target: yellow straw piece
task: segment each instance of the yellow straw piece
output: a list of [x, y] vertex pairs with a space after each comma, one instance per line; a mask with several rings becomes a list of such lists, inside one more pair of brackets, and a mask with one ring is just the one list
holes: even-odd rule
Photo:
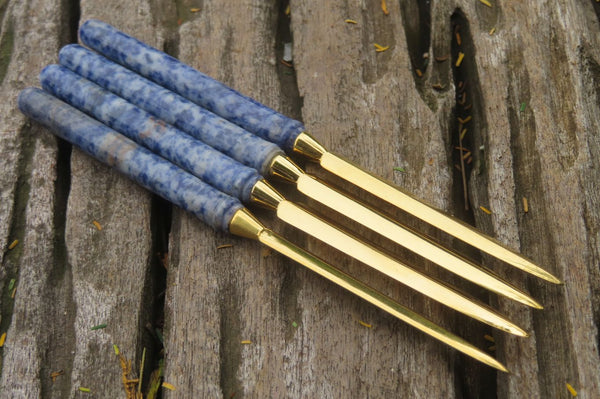
[[484, 334], [484, 339], [490, 342], [495, 343], [495, 340], [493, 336], [486, 334], [485, 336]]
[[526, 197], [523, 197], [522, 202], [523, 200], [523, 208], [525, 213], [528, 213], [529, 209], [528, 208], [528, 201]]
[[357, 21], [350, 19], [345, 19], [344, 23], [345, 22], [351, 24], [357, 24]]
[[375, 49], [376, 47], [376, 52], [381, 52], [385, 51], [389, 49], [389, 46], [385, 46], [385, 47], [380, 45], [376, 43], [374, 43]]
[[487, 214], [491, 214], [492, 212], [488, 209], [482, 206], [480, 206], [480, 210], [481, 210]]
[[568, 390], [574, 398], [575, 397], [577, 396], [577, 391], [568, 383], [566, 383], [566, 386]]
[[192, 8], [191, 7], [190, 12], [195, 13], [199, 12], [200, 10], [200, 8]]
[[490, 36], [494, 34], [496, 30], [496, 27], [493, 27], [489, 32], [489, 34]]
[[489, 7], [492, 7], [492, 5], [489, 1], [485, 0], [479, 0], [481, 3]]
[[241, 341], [241, 344], [248, 345], [248, 344], [252, 344], [252, 341], [248, 340], [245, 340]]
[[224, 245], [220, 245], [215, 248], [217, 249], [219, 249], [230, 248], [234, 246], [231, 244], [222, 244]]
[[463, 52], [459, 52], [457, 60], [455, 66], [458, 67], [460, 66], [462, 62], [465, 55]]
[[468, 115], [470, 116], [468, 116], [464, 119], [460, 118], [458, 118], [458, 122], [462, 124], [465, 124], [469, 122], [470, 120], [471, 122], [472, 116]]
[[172, 391], [174, 391], [176, 390], [175, 386], [167, 382], [163, 382], [162, 384], [162, 388], [163, 387]]
[[359, 320], [359, 324], [360, 324], [365, 327], [370, 328], [372, 328], [372, 325]]
[[113, 349], [116, 356], [117, 354], [117, 357], [120, 353], [118, 346], [115, 344], [113, 344]]
[[78, 390], [82, 392], [89, 393], [92, 391], [88, 388], [84, 387], [79, 387]]
[[102, 230], [102, 226], [101, 225], [98, 221], [95, 220], [92, 222], [93, 224], [97, 229], [97, 230], [101, 231]]
[[6, 335], [7, 335], [5, 331], [0, 337], [0, 348], [3, 347], [6, 339]]
[[386, 2], [385, 0], [381, 0], [381, 6], [382, 10], [385, 15], [389, 15], [389, 12], [387, 8]]
[[20, 240], [16, 239], [8, 246], [8, 250], [12, 250], [13, 249], [18, 245], [19, 241]]

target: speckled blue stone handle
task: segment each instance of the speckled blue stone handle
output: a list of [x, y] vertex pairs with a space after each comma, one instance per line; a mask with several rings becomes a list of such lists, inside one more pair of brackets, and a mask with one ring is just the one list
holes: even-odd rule
[[49, 65], [41, 71], [40, 78], [44, 90], [93, 117], [108, 126], [174, 163], [198, 177], [218, 190], [245, 201], [249, 201], [252, 188], [261, 177], [255, 169], [245, 166], [175, 128], [161, 120], [157, 119], [141, 109], [60, 65]]
[[228, 231], [229, 223], [236, 212], [243, 207], [239, 200], [223, 193], [190, 174], [112, 130], [108, 127], [49, 94], [37, 88], [27, 88], [20, 93], [18, 101], [19, 108], [24, 114], [49, 128], [58, 136], [70, 142], [95, 158], [115, 168], [147, 189], [192, 213], [209, 225], [218, 230]]
[[79, 75], [90, 80], [168, 123], [173, 125], [241, 163], [257, 170], [264, 175], [268, 173], [271, 160], [277, 155], [281, 154], [281, 149], [273, 143], [264, 140], [172, 92], [117, 64], [93, 52], [78, 45], [68, 45], [59, 52], [60, 64], [70, 69]]
[[97, 20], [88, 20], [80, 27], [79, 36], [84, 44], [113, 60], [192, 101], [255, 134], [278, 145], [286, 151], [291, 151], [298, 135], [305, 130], [302, 124], [279, 113], [245, 96], [170, 56], [120, 31], [108, 24]]

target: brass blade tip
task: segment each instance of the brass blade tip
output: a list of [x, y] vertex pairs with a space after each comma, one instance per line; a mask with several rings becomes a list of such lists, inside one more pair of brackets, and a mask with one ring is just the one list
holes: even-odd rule
[[495, 368], [500, 371], [510, 374], [510, 372], [503, 364], [496, 360], [492, 358], [492, 361], [489, 362], [485, 364], [487, 364], [490, 366]]
[[547, 277], [542, 277], [546, 280], [552, 283], [559, 285], [563, 285], [564, 283], [559, 279], [553, 275], [549, 273]]

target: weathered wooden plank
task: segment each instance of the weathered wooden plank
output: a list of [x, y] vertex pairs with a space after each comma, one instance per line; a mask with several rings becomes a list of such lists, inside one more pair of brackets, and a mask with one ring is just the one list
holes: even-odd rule
[[[117, 345], [123, 355], [133, 362], [131, 377], [138, 375], [146, 323], [151, 322], [145, 291], [148, 287], [150, 265], [154, 258], [151, 227], [151, 195], [122, 176], [74, 149], [71, 159], [71, 185], [66, 222], [66, 249], [72, 276], [72, 296], [76, 312], [73, 323], [73, 343], [75, 352], [72, 359], [72, 371], [70, 375], [70, 395], [75, 397], [80, 386], [86, 387], [101, 397], [124, 397], [124, 388], [121, 382], [122, 369], [113, 350], [113, 344]], [[151, 2], [142, 0], [126, 3], [117, 1], [105, 2], [81, 1], [80, 6], [80, 19], [98, 18], [104, 20], [122, 29], [128, 29], [143, 40], [155, 45], [159, 45], [161, 26], [155, 26]], [[107, 324], [106, 328], [92, 330], [93, 326]], [[103, 229], [96, 228], [92, 221], [97, 221]]]
[[[297, 330], [291, 324], [295, 320], [300, 324], [294, 303], [295, 281], [294, 268], [288, 268], [288, 262], [278, 256], [262, 254], [259, 244], [215, 233], [187, 215], [175, 212], [170, 245], [170, 267], [167, 285], [165, 379], [178, 388], [171, 396], [205, 397], [210, 396], [280, 396], [292, 388], [285, 374], [290, 370], [286, 345]], [[178, 56], [184, 61], [276, 108], [280, 108], [281, 94], [274, 51], [278, 7], [275, 1], [248, 1], [228, 3], [206, 1], [199, 13], [192, 14], [190, 20], [183, 23], [179, 32]], [[216, 249], [217, 245], [232, 243], [232, 248]], [[270, 227], [274, 225], [272, 217], [268, 217]]]
[[[339, 3], [331, 7], [324, 7], [317, 2], [306, 1], [294, 4], [292, 15], [295, 57], [300, 95], [304, 97], [303, 118], [308, 130], [332, 150], [389, 180], [395, 181], [422, 198], [445, 209], [449, 204], [451, 183], [447, 168], [443, 131], [440, 125], [446, 120], [436, 117], [417, 89], [411, 68], [403, 22], [414, 18], [415, 14], [400, 16], [399, 4], [387, 3], [389, 15], [384, 15], [380, 2], [358, 3]], [[418, 392], [418, 397], [441, 397], [454, 396], [454, 371], [447, 365], [453, 355], [438, 343], [393, 320], [380, 312], [368, 311], [369, 321], [378, 329], [373, 332], [358, 330], [347, 316], [352, 307], [328, 315], [328, 324], [341, 327], [333, 330], [317, 321], [318, 315], [310, 314], [313, 338], [310, 342], [317, 347], [316, 352], [342, 352], [340, 362], [314, 362], [315, 389], [328, 380], [333, 392], [340, 391], [342, 396], [408, 396]], [[433, 317], [447, 311], [404, 288], [396, 287], [390, 290], [401, 302], [418, 311]], [[383, 278], [375, 273], [354, 267], [353, 272], [374, 284]], [[360, 377], [350, 384], [339, 376], [354, 375], [354, 370], [360, 370]], [[448, 95], [439, 98], [440, 106], [444, 111], [449, 112]], [[319, 302], [319, 286], [305, 296]], [[390, 49], [377, 53], [375, 43]], [[406, 173], [394, 172], [393, 167], [403, 167]], [[335, 336], [339, 341], [333, 346], [330, 338]], [[347, 18], [358, 22], [354, 24], [344, 22]], [[353, 340], [356, 335], [362, 337], [358, 343]]]
[[[36, 82], [39, 69], [56, 58], [56, 52], [65, 33], [64, 24], [69, 14], [60, 1], [40, 1], [22, 2], [12, 1], [1, 5], [2, 31], [0, 38], [3, 101], [0, 105], [0, 165], [2, 169], [0, 203], [0, 242], [2, 246], [1, 262], [2, 310], [1, 334], [7, 333], [2, 355], [2, 372], [0, 390], [8, 397], [41, 397], [46, 379], [43, 374], [46, 350], [49, 344], [47, 332], [50, 320], [47, 316], [47, 292], [56, 256], [55, 239], [57, 199], [55, 184], [57, 177], [57, 142], [38, 127], [30, 125], [17, 109], [16, 101], [19, 90]], [[11, 241], [19, 239], [19, 243], [14, 249], [6, 251]]]

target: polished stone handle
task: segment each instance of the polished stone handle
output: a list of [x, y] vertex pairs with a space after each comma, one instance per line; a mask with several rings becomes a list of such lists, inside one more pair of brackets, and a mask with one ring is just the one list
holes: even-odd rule
[[229, 231], [229, 225], [235, 213], [244, 207], [239, 200], [221, 192], [166, 160], [151, 152], [99, 122], [49, 94], [37, 88], [26, 88], [20, 93], [18, 101], [19, 108], [25, 115], [47, 127], [58, 136], [75, 145], [88, 154], [116, 169], [147, 189], [178, 206], [192, 213], [216, 230]]
[[91, 116], [157, 154], [183, 168], [220, 191], [233, 196], [245, 202], [250, 200], [252, 187], [262, 178], [255, 169], [243, 165], [211, 147], [179, 130], [88, 80], [59, 65], [50, 65], [43, 69], [39, 77], [44, 90]]
[[87, 46], [116, 62], [179, 94], [195, 103], [261, 137], [276, 144], [286, 151], [291, 151], [297, 136], [305, 130], [302, 123], [287, 117], [243, 95], [223, 84], [166, 54], [118, 30], [110, 25], [98, 20], [87, 20], [80, 28], [79, 34], [82, 42]]
[[79, 45], [67, 45], [59, 53], [59, 62], [68, 69], [110, 91], [168, 123], [173, 125], [241, 163], [257, 170], [264, 175], [268, 173], [271, 161], [275, 156], [282, 154], [281, 149], [274, 144], [265, 140], [218, 116], [169, 90], [162, 87], [118, 64]]

